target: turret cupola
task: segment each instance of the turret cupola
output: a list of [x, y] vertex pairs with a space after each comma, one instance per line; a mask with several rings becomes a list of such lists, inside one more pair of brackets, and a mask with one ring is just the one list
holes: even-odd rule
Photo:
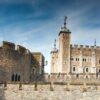
[[66, 26], [67, 22], [66, 24], [67, 18], [67, 16], [65, 16], [64, 21], [64, 25], [65, 26], [61, 27], [61, 29], [59, 33], [59, 35], [62, 33], [72, 33], [70, 31]]

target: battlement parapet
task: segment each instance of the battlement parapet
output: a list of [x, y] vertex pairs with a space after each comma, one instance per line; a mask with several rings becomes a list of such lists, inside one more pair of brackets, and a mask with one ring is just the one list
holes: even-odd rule
[[80, 45], [80, 48], [84, 48], [84, 46], [82, 45]]
[[15, 44], [10, 42], [4, 41], [3, 42], [2, 48], [3, 47], [5, 49], [15, 50]]
[[92, 49], [94, 49], [94, 46], [91, 46]]
[[70, 47], [74, 49], [99, 49], [100, 51], [100, 46], [96, 46], [84, 45], [76, 45], [78, 44], [72, 45], [71, 43]]
[[95, 73], [94, 75], [92, 72], [92, 74], [88, 74], [88, 75], [84, 73], [85, 74], [80, 74], [77, 78], [77, 74], [72, 74], [68, 75], [67, 73], [52, 73], [50, 74], [46, 74], [44, 75], [46, 83], [47, 82], [51, 82], [49, 81], [58, 82], [62, 82], [71, 81], [76, 82], [74, 81], [81, 82], [88, 82], [86, 81], [91, 82], [100, 82], [100, 76], [99, 78], [100, 74], [98, 77], [98, 79]]
[[85, 48], [90, 48], [90, 46], [88, 45], [86, 45]]
[[76, 44], [73, 46], [76, 48], [78, 48], [78, 45]]
[[27, 48], [26, 50], [26, 54], [30, 54], [30, 52]]
[[21, 53], [26, 53], [26, 48], [20, 45], [17, 45], [17, 51]]
[[7, 41], [3, 41], [1, 44], [0, 48], [2, 49], [3, 48], [5, 50], [11, 50], [19, 52], [19, 53], [28, 54], [30, 53], [30, 51], [24, 47], [20, 45], [16, 45], [13, 43]]
[[95, 47], [98, 49], [100, 49], [100, 47], [98, 46]]
[[58, 50], [53, 50], [55, 51], [51, 51], [51, 54], [58, 53]]

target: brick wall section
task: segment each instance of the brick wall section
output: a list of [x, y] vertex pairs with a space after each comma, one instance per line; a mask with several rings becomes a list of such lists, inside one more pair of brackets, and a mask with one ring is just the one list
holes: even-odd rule
[[[14, 81], [13, 80], [14, 83], [17, 79], [17, 83], [18, 81], [22, 82], [26, 82], [25, 83], [34, 81], [37, 77], [37, 76], [40, 77], [40, 75], [44, 73], [44, 55], [43, 57], [42, 53], [38, 52], [33, 53], [29, 51], [29, 50], [24, 47], [20, 45], [15, 45], [14, 43], [6, 42], [8, 41], [3, 41], [3, 43], [1, 47], [0, 48], [0, 82], [6, 82], [4, 81], [11, 82], [12, 82], [13, 79]], [[36, 56], [38, 53], [38, 57]]]
[[63, 90], [64, 86], [65, 85], [61, 86], [63, 85], [57, 86], [55, 86], [55, 90], [54, 91], [50, 91], [50, 89], [48, 85], [40, 85], [38, 91], [34, 91], [34, 85], [22, 85], [22, 90], [19, 90], [19, 86], [14, 84], [14, 85], [12, 84], [10, 84], [8, 85], [6, 90], [4, 90], [3, 86], [0, 86], [0, 100], [100, 100], [100, 92], [99, 88], [97, 91], [95, 88], [95, 87], [89, 90], [85, 91], [81, 91], [78, 86], [77, 89], [69, 90], [70, 91]]
[[[1, 76], [2, 76], [0, 80], [3, 81], [10, 81], [13, 74], [17, 74], [20, 75], [21, 79], [21, 81], [29, 81], [30, 73], [29, 74], [30, 70], [31, 63], [30, 60], [31, 62], [30, 58], [31, 60], [30, 54], [20, 53], [17, 51], [8, 49], [0, 48], [0, 67], [1, 73], [0, 74], [4, 74], [2, 75], [0, 75]], [[4, 76], [6, 77], [3, 77]]]

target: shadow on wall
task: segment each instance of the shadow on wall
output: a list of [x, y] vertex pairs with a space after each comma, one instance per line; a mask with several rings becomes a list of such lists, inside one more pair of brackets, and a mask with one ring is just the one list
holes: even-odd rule
[[4, 90], [5, 92], [3, 84], [0, 84], [0, 100], [6, 100], [5, 97]]

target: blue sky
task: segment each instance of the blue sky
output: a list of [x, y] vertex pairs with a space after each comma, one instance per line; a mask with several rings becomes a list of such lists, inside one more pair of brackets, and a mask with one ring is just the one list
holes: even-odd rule
[[74, 44], [94, 45], [94, 41], [96, 38], [97, 42], [97, 45], [100, 45], [100, 38], [99, 40], [100, 34], [100, 0], [0, 0], [0, 41], [4, 41], [3, 40], [16, 43], [24, 46], [30, 50], [32, 52], [39, 51], [43, 53], [45, 57], [49, 62], [48, 66], [45, 67], [46, 72], [49, 72], [50, 70], [50, 52], [53, 48], [54, 39], [56, 38], [58, 43], [58, 34], [62, 25], [63, 25], [63, 20], [65, 15], [68, 16], [68, 20], [67, 25], [68, 27], [71, 31], [71, 43]]

